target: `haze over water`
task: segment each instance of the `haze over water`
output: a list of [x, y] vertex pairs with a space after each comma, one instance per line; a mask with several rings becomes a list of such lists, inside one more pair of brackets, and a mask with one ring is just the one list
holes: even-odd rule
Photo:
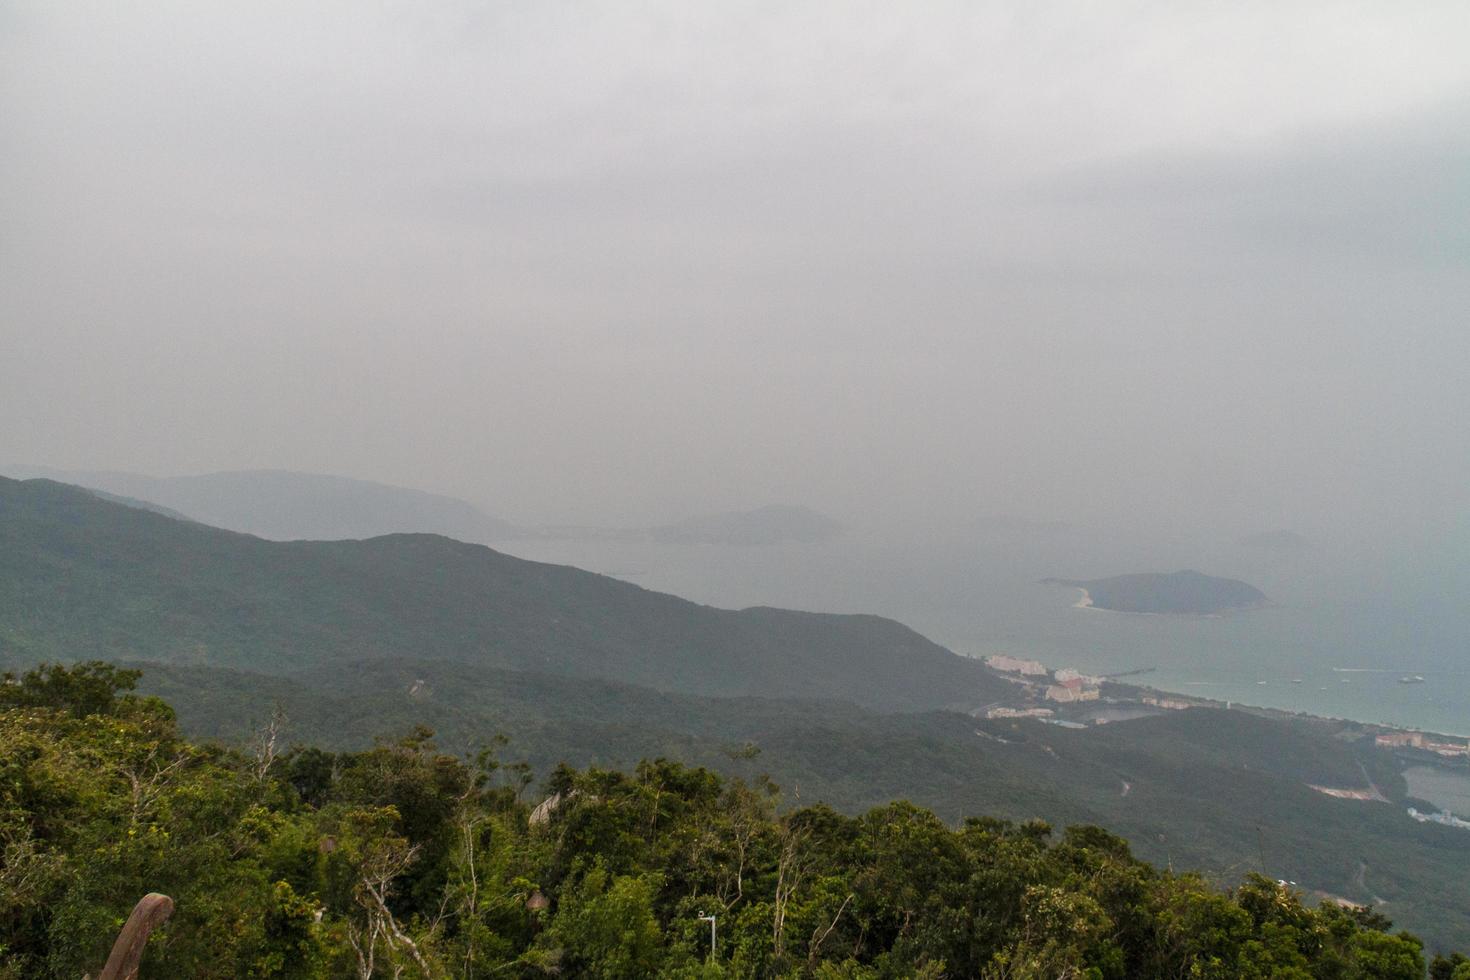
[[[504, 550], [529, 558], [577, 565], [719, 606], [775, 605], [836, 612], [871, 612], [894, 617], [955, 651], [976, 656], [1005, 653], [1106, 674], [1152, 669], [1126, 680], [1195, 696], [1458, 734], [1470, 734], [1470, 671], [1463, 638], [1470, 634], [1470, 612], [1460, 600], [1470, 587], [1465, 566], [1457, 561], [1465, 539], [1409, 543], [1369, 561], [1360, 551], [1352, 558], [1320, 547], [1289, 554], [1263, 553], [1229, 543], [1195, 551], [1193, 562], [1167, 548], [1140, 547], [1129, 557], [1105, 558], [1096, 543], [1068, 530], [999, 530], [966, 544], [897, 542], [859, 535], [819, 545], [797, 544], [760, 548], [607, 541], [533, 541], [506, 543]], [[1213, 617], [1132, 615], [1077, 608], [1078, 590], [1038, 584], [1043, 576], [1090, 577], [1137, 571], [1171, 571], [1184, 566], [1244, 579], [1265, 590], [1271, 606]], [[1399, 678], [1422, 674], [1425, 684], [1403, 684]]]

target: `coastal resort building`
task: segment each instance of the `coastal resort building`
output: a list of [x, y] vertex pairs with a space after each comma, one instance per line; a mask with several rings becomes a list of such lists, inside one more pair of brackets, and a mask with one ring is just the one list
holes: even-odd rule
[[1470, 757], [1470, 743], [1441, 741], [1423, 732], [1415, 731], [1402, 731], [1376, 735], [1375, 744], [1382, 748], [1413, 748], [1431, 752], [1446, 757]]
[[1045, 699], [1060, 703], [1067, 703], [1097, 700], [1100, 696], [1100, 690], [1096, 687], [1086, 686], [1080, 676], [1047, 687], [1045, 693]]
[[1015, 673], [1027, 676], [1045, 677], [1048, 673], [1047, 668], [1037, 660], [1023, 660], [1004, 655], [996, 655], [985, 658], [986, 665], [997, 671], [1008, 673]]

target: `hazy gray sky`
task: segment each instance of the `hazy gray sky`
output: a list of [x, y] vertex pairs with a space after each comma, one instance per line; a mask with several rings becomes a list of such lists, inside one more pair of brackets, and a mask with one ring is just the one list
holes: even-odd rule
[[806, 503], [850, 519], [937, 521], [985, 511], [1096, 520], [1219, 520], [1237, 527], [1462, 515], [1470, 496], [1470, 3], [623, 3], [36, 3], [0, 3], [0, 460], [169, 474], [267, 466], [341, 473], [467, 496], [512, 519], [631, 522], [775, 500]]

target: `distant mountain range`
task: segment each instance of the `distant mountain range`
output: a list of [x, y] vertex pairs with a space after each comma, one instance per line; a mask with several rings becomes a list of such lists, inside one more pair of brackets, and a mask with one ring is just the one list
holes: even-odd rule
[[286, 671], [368, 657], [419, 657], [609, 679], [698, 694], [836, 697], [875, 707], [913, 709], [984, 704], [1006, 685], [980, 664], [944, 649], [898, 623], [875, 616], [835, 616], [766, 608], [731, 611], [704, 606], [573, 568], [521, 560], [484, 547], [429, 534], [396, 534], [359, 541], [268, 541], [121, 505], [60, 482], [0, 480], [0, 657], [130, 658]]
[[1258, 606], [1267, 601], [1264, 593], [1243, 581], [1210, 576], [1191, 569], [1176, 572], [1131, 574], [1091, 580], [1047, 579], [1043, 583], [1078, 588], [1086, 591], [1089, 605], [1099, 609], [1124, 612], [1160, 614], [1212, 614]]
[[659, 526], [626, 528], [521, 525], [489, 515], [470, 502], [450, 496], [339, 476], [278, 470], [248, 470], [173, 477], [158, 477], [114, 471], [77, 471], [25, 465], [0, 466], [0, 475], [16, 479], [42, 478], [85, 487], [112, 501], [272, 540], [335, 540], [362, 539], [397, 533], [431, 533], [477, 544], [532, 538], [639, 540], [670, 544], [761, 546], [785, 543], [819, 543], [837, 537], [845, 530], [838, 521], [805, 507], [780, 505], [702, 515]]
[[96, 489], [122, 502], [179, 515], [209, 525], [274, 540], [326, 540], [359, 539], [401, 532], [436, 533], [466, 541], [485, 542], [517, 536], [523, 532], [512, 523], [487, 515], [472, 504], [453, 497], [344, 477], [277, 470], [249, 470], [174, 477], [159, 477], [108, 471], [64, 471], [38, 467], [8, 466], [3, 473], [14, 478], [39, 477]]
[[646, 541], [667, 544], [696, 544], [750, 547], [794, 543], [816, 544], [832, 540], [844, 534], [845, 527], [834, 519], [806, 507], [783, 505], [769, 505], [755, 509], [707, 514], [664, 525], [628, 528], [585, 526], [549, 526], [536, 529], [538, 536], [576, 540]]

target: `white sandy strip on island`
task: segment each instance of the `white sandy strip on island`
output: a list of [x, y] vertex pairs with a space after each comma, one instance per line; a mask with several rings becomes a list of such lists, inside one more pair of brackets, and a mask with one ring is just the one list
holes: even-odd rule
[[1247, 606], [1242, 606], [1222, 611], [1200, 613], [1186, 612], [1159, 612], [1113, 609], [1095, 605], [1088, 589], [1075, 586], [1081, 594], [1080, 598], [1073, 604], [1072, 608], [1111, 613], [1127, 616], [1171, 617], [1222, 618], [1225, 612], [1242, 611], [1263, 607], [1264, 603]]
[[1094, 602], [1088, 589], [1079, 586], [1075, 587], [1082, 594], [1071, 608], [1101, 612], [1125, 616], [1167, 616], [1176, 614], [1127, 610], [1120, 610], [1097, 606]]
[[[1095, 613], [1110, 613], [1114, 616], [1179, 616], [1179, 613], [1143, 613], [1137, 610], [1111, 610], [1103, 605], [1099, 605], [1092, 603], [1092, 594], [1084, 589], [1080, 585], [1072, 586], [1083, 596], [1071, 605], [1076, 610], [1091, 610]], [[1205, 616], [1219, 616], [1219, 613], [1205, 613]]]
[[1391, 802], [1378, 791], [1376, 787], [1365, 789], [1347, 789], [1321, 786], [1313, 784], [1308, 784], [1310, 788], [1318, 792], [1335, 798], [1386, 803]]

